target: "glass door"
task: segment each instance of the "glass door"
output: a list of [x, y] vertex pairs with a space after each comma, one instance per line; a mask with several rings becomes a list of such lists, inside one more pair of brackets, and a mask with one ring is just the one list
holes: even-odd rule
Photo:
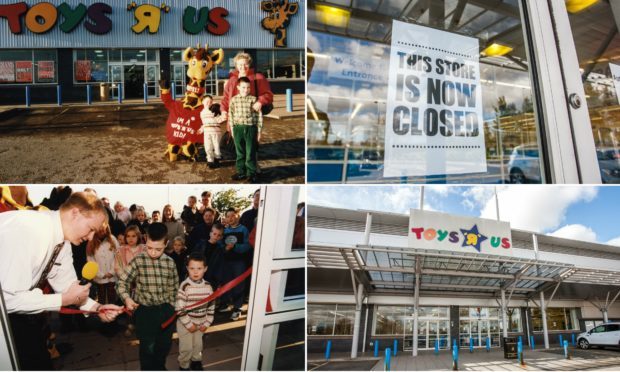
[[557, 26], [557, 35], [565, 79], [565, 89], [570, 105], [570, 114], [575, 134], [575, 148], [582, 161], [580, 168], [582, 175], [592, 171], [604, 183], [620, 183], [620, 35], [618, 31], [620, 24], [620, 3], [616, 0], [588, 2], [555, 0], [550, 1], [552, 14]]
[[187, 64], [181, 63], [173, 63], [171, 66], [172, 74], [171, 79], [171, 83], [175, 83], [175, 94], [177, 98], [184, 95], [186, 87], [187, 75], [186, 77], [187, 68]]
[[428, 341], [429, 321], [419, 320], [418, 323], [418, 349], [424, 349], [428, 348]]
[[409, 351], [413, 350], [413, 324], [414, 322], [412, 318], [405, 318], [404, 331], [403, 346], [403, 350], [405, 351]]
[[[110, 95], [113, 100], [118, 99], [119, 83], [123, 83], [123, 68], [121, 64], [116, 64], [110, 63], [109, 67], [110, 71]], [[123, 97], [124, 99], [124, 94]]]
[[148, 96], [151, 97], [159, 97], [159, 65], [147, 65], [146, 79]]

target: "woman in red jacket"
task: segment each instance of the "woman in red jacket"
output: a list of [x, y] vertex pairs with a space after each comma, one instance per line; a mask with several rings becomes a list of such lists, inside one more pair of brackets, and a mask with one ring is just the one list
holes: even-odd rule
[[[232, 98], [239, 93], [237, 89], [237, 83], [239, 78], [245, 76], [250, 80], [250, 94], [259, 98], [252, 108], [259, 113], [263, 106], [273, 103], [273, 95], [269, 83], [263, 74], [255, 72], [251, 67], [252, 59], [250, 55], [246, 53], [238, 53], [234, 58], [234, 62], [236, 70], [230, 73], [228, 82], [225, 84], [223, 97], [221, 103], [221, 111], [227, 113], [229, 109], [229, 103]], [[228, 123], [227, 130], [231, 133], [231, 129]], [[258, 88], [258, 93], [255, 89]]]

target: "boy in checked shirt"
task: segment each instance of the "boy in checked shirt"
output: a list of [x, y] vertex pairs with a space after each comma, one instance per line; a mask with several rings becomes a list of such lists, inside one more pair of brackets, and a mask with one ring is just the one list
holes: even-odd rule
[[[178, 276], [175, 263], [171, 258], [163, 254], [167, 244], [167, 227], [162, 223], [154, 223], [148, 226], [147, 234], [146, 251], [139, 254], [131, 261], [125, 270], [120, 276], [116, 286], [117, 293], [130, 311], [134, 311], [136, 334], [140, 342], [139, 350], [140, 366], [142, 370], [166, 370], [165, 361], [171, 347], [173, 329], [171, 325], [162, 330], [161, 325], [171, 317], [174, 313], [175, 293], [178, 286]], [[134, 298], [131, 297], [130, 288], [133, 281], [137, 282]]]
[[177, 294], [176, 310], [180, 312], [177, 321], [177, 331], [179, 339], [179, 354], [178, 358], [180, 370], [202, 370], [202, 356], [203, 342], [202, 337], [204, 333], [213, 321], [214, 317], [215, 302], [213, 301], [201, 306], [184, 311], [182, 309], [206, 298], [213, 293], [212, 287], [203, 277], [207, 269], [206, 260], [205, 256], [199, 252], [193, 252], [187, 259], [187, 266], [188, 278], [181, 283]]
[[261, 131], [263, 123], [263, 118], [261, 113], [254, 110], [252, 107], [257, 100], [255, 96], [250, 95], [250, 80], [246, 77], [240, 77], [238, 80], [238, 87], [239, 94], [233, 97], [229, 106], [229, 131], [232, 127], [232, 135], [234, 139], [236, 150], [236, 167], [237, 173], [231, 177], [235, 181], [240, 181], [247, 178], [252, 183], [256, 183], [257, 157], [257, 146], [261, 136]]

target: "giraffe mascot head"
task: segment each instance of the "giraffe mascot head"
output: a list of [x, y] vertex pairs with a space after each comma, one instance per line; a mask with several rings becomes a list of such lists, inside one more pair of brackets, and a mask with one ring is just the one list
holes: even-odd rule
[[270, 13], [267, 17], [262, 20], [262, 26], [273, 34], [274, 34], [275, 39], [274, 43], [275, 47], [286, 47], [287, 45], [286, 39], [287, 31], [286, 29], [289, 25], [291, 16], [296, 14], [299, 9], [299, 3], [289, 3], [289, 0], [265, 0], [261, 2], [261, 10]]
[[165, 154], [170, 161], [177, 160], [178, 155], [182, 154], [190, 160], [196, 160], [197, 154], [196, 142], [202, 143], [202, 137], [196, 133], [201, 126], [200, 115], [202, 108], [202, 101], [205, 94], [205, 85], [207, 77], [214, 68], [224, 60], [224, 54], [222, 49], [218, 49], [211, 52], [208, 51], [208, 43], [203, 47], [196, 48], [188, 47], [182, 54], [183, 60], [188, 63], [187, 75], [188, 79], [185, 95], [181, 101], [175, 101], [171, 98], [168, 81], [164, 80], [160, 82], [162, 100], [169, 113], [166, 131], [168, 146]]

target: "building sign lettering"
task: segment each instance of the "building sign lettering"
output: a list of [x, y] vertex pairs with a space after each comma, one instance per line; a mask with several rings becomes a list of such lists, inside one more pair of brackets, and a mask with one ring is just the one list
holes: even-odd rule
[[499, 221], [456, 216], [436, 212], [422, 211], [413, 208], [410, 213], [409, 238], [409, 246], [414, 248], [435, 249], [489, 254], [512, 255], [512, 249], [511, 232], [509, 223]]
[[385, 139], [385, 164], [384, 177], [419, 176], [486, 172], [486, 156], [484, 139], [479, 60], [479, 43], [477, 39], [394, 20], [393, 25], [390, 58]]

